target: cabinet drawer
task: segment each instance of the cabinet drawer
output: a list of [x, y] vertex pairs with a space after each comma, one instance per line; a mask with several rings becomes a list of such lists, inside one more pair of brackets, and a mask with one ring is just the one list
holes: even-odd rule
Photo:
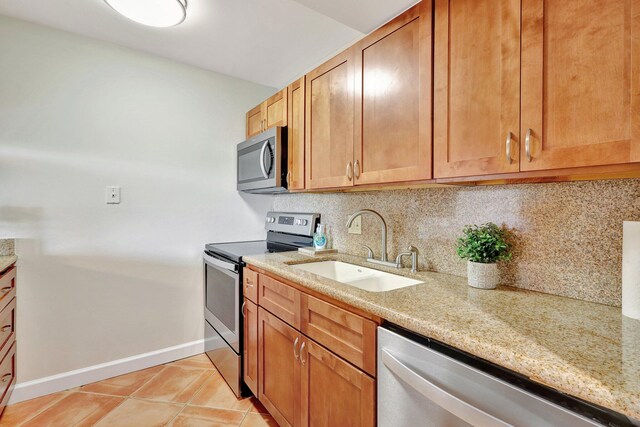
[[6, 301], [10, 301], [15, 295], [16, 269], [15, 265], [4, 272], [0, 277], [0, 304], [4, 304]]
[[301, 293], [297, 290], [276, 280], [264, 275], [260, 274], [258, 280], [259, 287], [258, 295], [259, 305], [295, 328], [300, 330], [300, 309]]
[[15, 332], [15, 320], [16, 302], [16, 298], [13, 298], [0, 312], [0, 353], [9, 348], [5, 345], [9, 342], [13, 340]]
[[258, 274], [255, 272], [247, 268], [244, 268], [243, 273], [243, 295], [248, 299], [257, 304], [258, 302]]
[[301, 331], [306, 335], [366, 372], [375, 377], [376, 326], [374, 322], [306, 294], [301, 298]]
[[7, 404], [15, 383], [16, 363], [16, 347], [15, 340], [11, 340], [5, 347], [9, 350], [4, 353], [0, 359], [0, 413]]

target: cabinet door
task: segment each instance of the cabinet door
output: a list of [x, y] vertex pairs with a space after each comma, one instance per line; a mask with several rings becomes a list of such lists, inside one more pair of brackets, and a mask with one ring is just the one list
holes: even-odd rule
[[243, 307], [244, 323], [244, 350], [243, 361], [244, 381], [256, 397], [259, 392], [258, 385], [259, 376], [258, 373], [258, 308], [256, 304], [245, 298]]
[[355, 153], [354, 173], [356, 185], [430, 179], [432, 175], [431, 166], [431, 117], [432, 17], [431, 2], [425, 0], [374, 32], [359, 43], [356, 50], [355, 85]]
[[272, 96], [265, 101], [263, 107], [265, 121], [265, 130], [274, 126], [287, 126], [287, 89], [285, 88]]
[[336, 356], [309, 339], [305, 339], [300, 355], [302, 371], [302, 394], [301, 411], [303, 427], [323, 427], [344, 426], [355, 427], [375, 425], [375, 381], [359, 370]]
[[246, 133], [247, 138], [260, 133], [265, 130], [264, 125], [264, 119], [262, 103], [246, 113]]
[[515, 172], [519, 171], [518, 150], [520, 139], [520, 0], [435, 0], [434, 142], [434, 177], [441, 178]]
[[276, 420], [280, 426], [298, 426], [300, 419], [300, 364], [297, 359], [301, 339], [298, 332], [275, 316], [259, 307], [259, 366], [258, 370], [259, 380], [259, 400]]
[[[640, 161], [640, 24], [640, 0], [522, 0], [522, 126], [521, 169], [526, 171], [589, 166], [621, 164]], [[528, 156], [525, 141], [527, 132], [530, 132]]]
[[305, 158], [305, 114], [304, 107], [305, 99], [304, 95], [305, 89], [305, 78], [303, 77], [288, 86], [288, 170], [287, 181], [289, 190], [299, 190], [305, 188], [304, 174]]
[[353, 186], [354, 105], [353, 100], [354, 78], [354, 49], [350, 48], [306, 75], [306, 127], [306, 188], [311, 189]]

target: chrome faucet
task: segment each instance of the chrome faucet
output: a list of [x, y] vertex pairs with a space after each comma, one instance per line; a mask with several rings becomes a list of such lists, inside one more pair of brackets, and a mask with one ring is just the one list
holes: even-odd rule
[[388, 261], [387, 250], [387, 227], [384, 218], [376, 211], [368, 209], [362, 209], [350, 215], [347, 222], [347, 228], [349, 228], [356, 217], [367, 214], [378, 218], [381, 224], [381, 232], [382, 236], [381, 245], [381, 254], [380, 259], [375, 259], [373, 252], [368, 246], [364, 246], [368, 251], [368, 256], [367, 261], [369, 262], [391, 267], [397, 268], [399, 264]]

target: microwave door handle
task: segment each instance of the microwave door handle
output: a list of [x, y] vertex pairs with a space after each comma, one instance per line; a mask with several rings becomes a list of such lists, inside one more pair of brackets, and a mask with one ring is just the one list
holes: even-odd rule
[[412, 370], [407, 366], [401, 362], [387, 350], [383, 348], [381, 358], [384, 365], [394, 374], [429, 400], [453, 415], [472, 425], [487, 427], [509, 427], [511, 425], [477, 408], [453, 395], [432, 383]]
[[269, 179], [269, 175], [266, 169], [265, 164], [264, 155], [265, 157], [265, 152], [269, 144], [269, 140], [266, 140], [263, 145], [261, 150], [260, 159], [260, 165], [262, 173], [265, 179]]
[[211, 265], [214, 266], [235, 272], [236, 272], [236, 265], [232, 263], [223, 261], [210, 256], [206, 254], [203, 254], [203, 257], [206, 263]]

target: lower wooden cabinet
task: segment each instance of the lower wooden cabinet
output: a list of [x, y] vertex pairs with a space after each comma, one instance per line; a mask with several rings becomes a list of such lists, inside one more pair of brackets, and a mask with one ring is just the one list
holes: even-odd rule
[[305, 339], [301, 345], [300, 355], [302, 368], [301, 405], [302, 427], [361, 426], [375, 426], [375, 380], [311, 340]]
[[299, 356], [296, 349], [300, 344], [300, 333], [275, 316], [259, 307], [259, 356], [259, 392], [258, 397], [260, 401], [276, 420], [280, 426], [298, 426], [300, 418], [300, 369]]
[[15, 321], [16, 307], [17, 303], [16, 294], [16, 267], [12, 266], [0, 273], [0, 415], [1, 415], [14, 389], [16, 381], [16, 346]]
[[[303, 291], [263, 274], [258, 274], [258, 283], [273, 285], [267, 288], [278, 290], [277, 295], [288, 295], [288, 310], [282, 310], [282, 304], [269, 304], [263, 307], [262, 302], [273, 302], [272, 299], [262, 299], [262, 292], [258, 298], [259, 306], [245, 298], [243, 308], [245, 320], [244, 333], [244, 374], [245, 382], [280, 425], [290, 427], [307, 426], [328, 427], [332, 426], [367, 427], [375, 425], [375, 405], [376, 393], [375, 370], [375, 322], [307, 294]], [[304, 313], [301, 327], [294, 327], [288, 321], [299, 322], [299, 317], [290, 316], [291, 312], [300, 313], [301, 309]], [[300, 331], [307, 331], [318, 338], [321, 344]], [[270, 307], [277, 312], [270, 312]]]
[[258, 316], [258, 308], [256, 304], [245, 298], [242, 310], [244, 318], [244, 325], [243, 329], [244, 333], [243, 370], [243, 378], [245, 383], [256, 396], [258, 395]]

